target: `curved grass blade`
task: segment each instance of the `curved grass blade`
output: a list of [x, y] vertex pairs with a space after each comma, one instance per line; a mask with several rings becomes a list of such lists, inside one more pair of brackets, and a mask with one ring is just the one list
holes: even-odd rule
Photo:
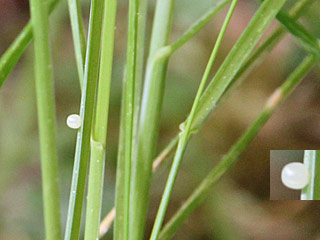
[[[23, 53], [31, 41], [32, 37], [33, 37], [32, 28], [32, 23], [30, 20], [28, 23], [10, 46], [6, 51], [1, 57], [0, 62], [0, 88], [1, 88], [3, 84], [17, 63]], [[60, 0], [52, 0], [49, 5], [49, 13], [50, 15]]]
[[114, 38], [116, 14], [117, 4], [117, 0], [105, 0], [104, 5], [103, 31], [101, 53], [101, 59], [98, 84], [96, 109], [94, 115], [94, 120], [91, 139], [91, 147], [90, 164], [88, 186], [87, 209], [86, 214], [85, 237], [84, 239], [97, 239], [99, 235], [99, 227], [101, 215], [104, 171], [107, 134], [108, 119], [110, 92], [110, 88], [112, 73], [113, 52], [114, 46]]
[[164, 227], [160, 234], [159, 240], [164, 240], [171, 239], [175, 232], [202, 201], [205, 196], [209, 193], [212, 187], [230, 168], [238, 158], [240, 154], [244, 151], [270, 117], [276, 108], [294, 89], [303, 78], [311, 69], [316, 61], [313, 56], [308, 56], [303, 61], [280, 87], [274, 91], [274, 92], [268, 99], [264, 108], [260, 114], [253, 122], [241, 137], [232, 147], [226, 155], [222, 159], [215, 168], [210, 171], [209, 173], [177, 212], [174, 215], [168, 223]]
[[74, 47], [76, 59], [78, 74], [79, 75], [80, 87], [82, 88], [83, 77], [84, 73], [84, 67], [86, 47], [86, 42], [84, 26], [82, 17], [81, 8], [79, 1], [80, 0], [68, 0], [69, 13], [70, 17], [72, 32]]
[[204, 89], [214, 62], [221, 44], [228, 25], [231, 19], [233, 13], [238, 2], [238, 0], [233, 0], [223, 24], [214, 47], [202, 79], [194, 101], [189, 117], [187, 120], [185, 125], [180, 133], [178, 145], [176, 152], [164, 191], [162, 197], [151, 235], [150, 240], [157, 240], [165, 215], [173, 187], [178, 171], [182, 159], [188, 142], [191, 136], [191, 127], [194, 117], [199, 101]]
[[319, 173], [320, 167], [320, 151], [318, 150], [305, 150], [304, 153], [304, 163], [307, 167], [309, 171], [310, 175], [310, 180], [308, 185], [302, 190], [301, 195], [301, 200], [320, 200], [320, 177]]
[[84, 198], [86, 179], [90, 149], [90, 141], [91, 129], [96, 92], [96, 88], [98, 76], [101, 37], [102, 19], [104, 4], [104, 0], [92, 0], [91, 4], [89, 26], [89, 34], [87, 48], [85, 69], [83, 86], [81, 98], [80, 114], [82, 121], [82, 123], [77, 135], [77, 139], [73, 172], [68, 211], [65, 236], [65, 240], [79, 240], [82, 209]]
[[60, 209], [58, 179], [58, 165], [56, 145], [56, 124], [53, 77], [49, 41], [49, 31], [48, 6], [45, 1], [37, 0], [31, 0], [30, 5], [31, 17], [33, 26], [35, 61], [35, 70], [36, 92], [40, 138], [41, 167], [42, 173], [42, 182], [43, 198], [45, 225], [46, 239], [51, 240], [57, 240], [61, 239], [61, 230]]

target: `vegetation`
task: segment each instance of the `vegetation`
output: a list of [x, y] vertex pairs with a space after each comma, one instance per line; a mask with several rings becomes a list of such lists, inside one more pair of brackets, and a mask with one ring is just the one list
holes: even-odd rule
[[[56, 133], [55, 100], [49, 34], [49, 16], [60, 0], [52, 0], [49, 4], [45, 1], [30, 0], [31, 20], [0, 59], [0, 88], [4, 84], [33, 37], [36, 91], [42, 174], [42, 184], [45, 231], [45, 238], [49, 240], [62, 239], [61, 219], [65, 226], [64, 240], [78, 240], [84, 235], [84, 240], [95, 240], [111, 233], [110, 228], [114, 219], [113, 239], [122, 240], [126, 239], [139, 240], [148, 237], [152, 240], [171, 239], [186, 220], [210, 193], [213, 186], [228, 172], [271, 117], [280, 104], [284, 101], [311, 70], [319, 59], [320, 51], [317, 37], [297, 21], [315, 0], [298, 0], [288, 12], [284, 6], [287, 0], [263, 0], [250, 21], [221, 64], [218, 57], [223, 47], [229, 25], [239, 6], [238, 0], [221, 0], [216, 3], [196, 21], [176, 40], [170, 43], [170, 36], [176, 4], [174, 0], [157, 0], [150, 39], [147, 25], [148, 13], [148, 5], [146, 0], [134, 0], [128, 2], [128, 21], [125, 65], [114, 64], [114, 58], [117, 54], [116, 50], [117, 0], [91, 0], [87, 37], [85, 28], [86, 22], [79, 0], [68, 0], [68, 4], [75, 57], [75, 63], [81, 91], [80, 108], [81, 125], [77, 133], [67, 215], [64, 221], [60, 215], [65, 204], [60, 202], [58, 175], [65, 170], [58, 166]], [[187, 151], [187, 146], [193, 136], [199, 132], [210, 115], [243, 81], [248, 75], [277, 45], [288, 32], [307, 54], [278, 88], [269, 97], [260, 113], [221, 159], [200, 182], [168, 221], [165, 217], [174, 191], [174, 187]], [[161, 133], [161, 120], [163, 103], [165, 99], [168, 66], [170, 58], [183, 47], [218, 14], [228, 5], [229, 9], [225, 16], [193, 101], [186, 104], [190, 111], [187, 118], [179, 125], [179, 134], [173, 138], [159, 155], [155, 157]], [[113, 113], [111, 96], [115, 83], [113, 75], [123, 72], [123, 78], [119, 127], [119, 133], [114, 201], [115, 206], [103, 220], [103, 210], [105, 170], [114, 169], [105, 162], [108, 155], [109, 144], [107, 140]], [[170, 155], [174, 155], [173, 160], [159, 206], [155, 207], [157, 214], [152, 220], [153, 225], [150, 237], [146, 232], [147, 215], [150, 202], [150, 191], [153, 174]], [[319, 151], [307, 150], [305, 156], [305, 162], [308, 166], [312, 177], [316, 171]], [[315, 176], [312, 184], [302, 191], [301, 199], [319, 199], [319, 191], [315, 186], [319, 178]], [[280, 23], [270, 34], [266, 34], [268, 28], [274, 19]], [[150, 50], [146, 51], [146, 44], [150, 42]], [[113, 206], [112, 199], [107, 205]], [[263, 35], [268, 35], [262, 41]]]

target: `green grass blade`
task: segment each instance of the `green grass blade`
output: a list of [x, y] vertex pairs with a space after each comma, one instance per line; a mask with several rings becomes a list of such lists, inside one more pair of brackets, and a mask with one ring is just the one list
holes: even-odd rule
[[[230, 85], [226, 89], [222, 97], [218, 102], [218, 104], [229, 96], [230, 93], [242, 83], [242, 82], [251, 71], [253, 69], [263, 61], [267, 54], [271, 52], [287, 33], [288, 33], [284, 27], [278, 26], [269, 36], [269, 37], [264, 40], [262, 44], [261, 44], [253, 51], [251, 55], [248, 59], [241, 67], [231, 81]], [[290, 16], [295, 20], [301, 16], [304, 12], [306, 8], [310, 6], [316, 0], [301, 0], [296, 3], [289, 12]]]
[[304, 163], [307, 167], [309, 171], [310, 176], [310, 180], [308, 185], [302, 190], [301, 195], [301, 200], [320, 200], [320, 175], [318, 174], [320, 167], [320, 151], [318, 150], [305, 150], [304, 153]]
[[226, 155], [222, 159], [214, 169], [209, 172], [209, 173], [177, 212], [165, 226], [161, 232], [159, 239], [164, 240], [171, 239], [176, 231], [210, 191], [213, 186], [230, 168], [240, 155], [247, 147], [270, 117], [276, 108], [294, 89], [301, 81], [306, 74], [310, 71], [315, 62], [314, 56], [308, 56], [303, 61], [281, 86], [269, 97], [264, 108], [258, 117], [253, 122], [241, 137], [232, 147]]
[[215, 107], [218, 101], [232, 81], [237, 72], [248, 57], [256, 44], [261, 37], [265, 30], [271, 22], [285, 2], [285, 0], [265, 0], [262, 4], [237, 42], [232, 49], [205, 91], [201, 98], [193, 124], [193, 129], [197, 130], [209, 114]]
[[82, 123], [77, 136], [77, 140], [71, 188], [70, 193], [69, 206], [66, 227], [65, 240], [79, 240], [82, 209], [84, 198], [86, 179], [90, 149], [90, 143], [91, 129], [95, 99], [98, 74], [100, 49], [102, 22], [102, 18], [104, 6], [104, 0], [92, 0], [91, 4], [89, 28], [89, 34], [87, 48], [85, 69], [83, 86], [81, 99], [80, 114], [82, 119]]
[[316, 55], [318, 59], [320, 56], [320, 49], [318, 39], [315, 37], [310, 33], [300, 24], [289, 16], [285, 11], [281, 11], [277, 14], [277, 18], [284, 27], [292, 34], [307, 51], [315, 55]]
[[[123, 184], [124, 186], [123, 209], [123, 220], [121, 224], [123, 224], [122, 233], [121, 232], [122, 237], [117, 239], [129, 239], [129, 224], [130, 202], [130, 189], [131, 167], [132, 160], [133, 138], [134, 110], [135, 88], [136, 66], [136, 60], [135, 56], [137, 48], [137, 35], [139, 0], [129, 1], [129, 11], [128, 34], [127, 51], [126, 70], [125, 93], [124, 99], [125, 107], [125, 120], [124, 151], [124, 180]], [[121, 235], [116, 233], [116, 237], [117, 236]]]
[[[164, 64], [158, 67], [156, 71], [157, 73], [155, 78], [150, 78], [146, 75], [144, 86], [139, 123], [139, 128], [137, 152], [134, 156], [132, 164], [131, 192], [132, 196], [130, 198], [130, 219], [129, 234], [131, 240], [140, 240], [143, 236], [146, 214], [148, 203], [148, 195], [151, 178], [152, 168], [152, 162], [156, 145], [159, 123], [159, 119], [164, 88], [164, 79], [167, 65], [166, 61]], [[147, 66], [146, 72], [150, 71], [150, 63], [157, 50], [167, 44], [171, 26], [174, 0], [158, 0], [157, 2], [151, 38], [151, 43]]]
[[181, 37], [172, 44], [170, 45], [171, 51], [172, 53], [180, 48], [186, 43], [197, 33], [218, 13], [232, 0], [221, 0], [223, 1], [219, 1], [201, 17], [193, 24], [189, 28]]
[[[124, 76], [122, 96], [121, 107], [120, 128], [120, 132], [118, 150], [117, 171], [115, 204], [115, 208], [117, 213], [115, 217], [114, 236], [115, 239], [126, 239], [128, 235], [129, 207], [130, 182], [131, 170], [131, 162], [128, 158], [135, 154], [134, 150], [137, 145], [137, 140], [141, 95], [144, 60], [145, 31], [146, 31], [147, 0], [140, 0], [132, 6], [131, 4], [129, 24], [131, 36], [128, 34], [127, 67]], [[131, 90], [132, 98], [131, 99], [133, 108], [127, 104], [129, 99], [126, 93], [127, 85], [129, 82], [134, 83]], [[113, 220], [113, 216], [102, 221], [107, 222], [106, 227], [110, 226]], [[132, 115], [130, 117], [126, 115], [126, 110], [129, 106]], [[108, 229], [100, 229], [100, 235], [106, 233]], [[131, 139], [130, 156], [128, 154], [130, 137]], [[134, 52], [128, 50], [134, 46]], [[130, 77], [126, 74], [129, 73]]]
[[191, 127], [194, 116], [199, 103], [200, 98], [206, 85], [211, 70], [221, 44], [228, 25], [231, 19], [233, 13], [238, 2], [238, 0], [233, 0], [219, 34], [211, 55], [209, 61], [207, 65], [202, 79], [194, 101], [189, 117], [185, 125], [180, 133], [178, 145], [171, 169], [168, 178], [158, 211], [153, 228], [150, 239], [154, 240], [158, 239], [158, 237], [165, 215], [173, 187], [178, 171], [182, 159], [188, 142], [191, 136]]
[[110, 93], [110, 88], [112, 73], [113, 52], [114, 46], [114, 38], [116, 14], [117, 4], [117, 0], [105, 0], [104, 7], [103, 31], [101, 52], [101, 56], [97, 96], [97, 101], [91, 140], [91, 147], [90, 164], [88, 186], [87, 209], [86, 214], [85, 239], [97, 239], [99, 235], [99, 227], [101, 215], [103, 184], [105, 160], [107, 128], [108, 124], [108, 116]]
[[[122, 224], [124, 220], [125, 212], [126, 207], [124, 203], [125, 187], [124, 189], [125, 173], [125, 140], [124, 142], [125, 136], [125, 113], [126, 115], [125, 106], [125, 95], [126, 91], [125, 89], [126, 73], [124, 73], [123, 80], [122, 94], [121, 103], [120, 126], [119, 139], [118, 149], [117, 164], [116, 181], [115, 204], [115, 210], [118, 214], [115, 215], [114, 234], [114, 239], [121, 239], [123, 236], [125, 226]], [[108, 214], [102, 222], [106, 222], [102, 231], [100, 226], [100, 236], [106, 234], [110, 227]]]
[[81, 8], [79, 1], [80, 0], [68, 0], [69, 13], [70, 17], [72, 32], [74, 46], [76, 59], [78, 73], [79, 77], [80, 84], [81, 88], [82, 86], [84, 71], [83, 72], [84, 67], [86, 47], [86, 42], [84, 26], [82, 17]]
[[51, 240], [57, 240], [61, 239], [60, 206], [58, 180], [58, 165], [56, 145], [56, 124], [54, 94], [54, 89], [52, 67], [49, 43], [49, 30], [48, 7], [45, 1], [37, 0], [31, 0], [30, 3], [31, 17], [33, 25], [35, 60], [36, 92], [37, 99], [38, 117], [40, 137], [40, 146], [41, 160], [42, 178], [43, 200], [45, 224], [46, 239]]
[[[11, 72], [25, 50], [31, 41], [33, 36], [32, 29], [32, 23], [30, 20], [28, 23], [10, 46], [6, 51], [1, 57], [0, 62], [0, 89]], [[56, 6], [60, 0], [52, 0], [49, 5], [49, 14], [51, 13]]]
[[140, 110], [141, 97], [143, 82], [144, 61], [145, 41], [146, 24], [147, 18], [147, 10], [148, 0], [140, 0], [139, 5], [138, 11], [137, 28], [136, 54], [135, 56], [136, 60], [135, 68], [135, 84], [134, 107], [134, 113], [133, 136], [133, 152], [136, 148], [137, 144], [138, 133], [138, 129]]

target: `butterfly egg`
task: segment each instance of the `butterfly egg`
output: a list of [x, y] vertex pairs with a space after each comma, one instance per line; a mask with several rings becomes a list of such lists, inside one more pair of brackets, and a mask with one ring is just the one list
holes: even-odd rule
[[293, 189], [298, 190], [302, 189], [307, 186], [307, 185], [309, 181], [309, 173], [307, 167], [302, 163], [298, 162], [294, 162], [288, 164], [282, 169], [281, 176], [282, 183], [287, 187]]
[[76, 129], [80, 128], [81, 124], [81, 117], [77, 114], [72, 114], [68, 116], [67, 119], [66, 124], [67, 122], [67, 126], [73, 129]]

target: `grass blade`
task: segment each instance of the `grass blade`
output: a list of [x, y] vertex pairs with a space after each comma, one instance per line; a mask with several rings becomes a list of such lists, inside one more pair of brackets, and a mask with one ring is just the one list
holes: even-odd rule
[[307, 51], [315, 55], [316, 55], [318, 59], [320, 56], [320, 49], [318, 41], [316, 37], [315, 37], [310, 33], [300, 24], [289, 16], [285, 11], [281, 11], [277, 14], [277, 18], [284, 27], [292, 34]]
[[[129, 2], [128, 40], [127, 43], [127, 54], [126, 69], [124, 79], [123, 93], [122, 98], [120, 132], [118, 160], [116, 190], [116, 210], [119, 214], [116, 215], [116, 222], [114, 232], [114, 239], [129, 239], [129, 223], [130, 201], [130, 189], [131, 167], [133, 148], [134, 126], [134, 121], [137, 120], [135, 113], [136, 108], [135, 99], [138, 99], [135, 95], [136, 86], [135, 85], [136, 77], [138, 77], [137, 70], [140, 71], [138, 74], [141, 74], [142, 62], [139, 66], [140, 69], [137, 69], [137, 61], [142, 59], [137, 59], [138, 37], [140, 41], [144, 41], [142, 35], [139, 35], [138, 23], [139, 21], [140, 1], [137, 0]], [[139, 54], [142, 54], [141, 48], [141, 43], [139, 43]], [[146, 2], [141, 3], [145, 4]]]
[[[129, 228], [131, 240], [138, 240], [142, 238], [145, 224], [145, 219], [148, 203], [148, 195], [150, 184], [152, 168], [152, 162], [156, 145], [160, 113], [164, 87], [164, 80], [167, 64], [166, 62], [156, 70], [157, 73], [155, 78], [150, 78], [146, 75], [144, 86], [139, 123], [139, 127], [137, 152], [134, 156], [132, 164], [131, 193], [132, 195], [130, 199], [130, 224]], [[150, 63], [157, 50], [167, 44], [171, 26], [174, 0], [161, 0], [157, 1], [151, 39], [151, 43], [146, 72], [150, 71]]]
[[79, 240], [81, 219], [85, 188], [88, 163], [90, 151], [90, 139], [94, 105], [95, 101], [96, 89], [98, 74], [100, 49], [102, 22], [102, 18], [104, 6], [104, 0], [92, 0], [91, 4], [89, 28], [89, 34], [87, 48], [85, 69], [83, 86], [81, 99], [80, 114], [82, 121], [82, 123], [77, 135], [77, 140], [71, 188], [70, 193], [69, 205], [65, 236], [65, 240]]
[[40, 138], [41, 167], [42, 171], [42, 182], [43, 198], [45, 225], [46, 239], [51, 240], [56, 240], [61, 239], [60, 204], [59, 199], [58, 176], [58, 165], [56, 145], [56, 124], [54, 94], [54, 89], [52, 67], [49, 43], [49, 30], [48, 7], [45, 1], [37, 0], [31, 0], [30, 5], [31, 17], [33, 25], [35, 60], [36, 92], [37, 99], [38, 115]]
[[232, 81], [233, 78], [252, 51], [254, 47], [266, 29], [285, 2], [285, 0], [265, 0], [260, 7], [239, 39], [232, 49], [205, 91], [200, 100], [199, 106], [196, 113], [192, 128], [196, 131], [205, 119], [216, 105], [218, 101]]
[[101, 215], [101, 211], [103, 187], [106, 145], [106, 141], [108, 121], [108, 115], [110, 92], [110, 86], [112, 74], [113, 51], [114, 47], [114, 38], [116, 14], [117, 4], [117, 0], [107, 0], [104, 4], [103, 34], [102, 38], [101, 59], [97, 95], [97, 101], [92, 133], [91, 140], [91, 148], [89, 176], [86, 218], [85, 235], [85, 239], [97, 239], [99, 235], [99, 227]]
[[83, 77], [84, 73], [83, 73], [85, 58], [86, 46], [86, 42], [85, 33], [80, 5], [79, 0], [68, 0], [69, 13], [70, 17], [72, 31], [74, 47], [76, 59], [77, 67], [79, 78], [81, 89], [82, 87]]
[[[128, 229], [127, 229], [129, 217], [128, 209], [129, 189], [129, 184], [131, 172], [131, 160], [129, 163], [126, 158], [126, 137], [128, 140], [130, 136], [126, 134], [126, 121], [128, 120], [126, 114], [126, 103], [127, 99], [126, 88], [128, 78], [126, 73], [128, 72], [127, 68], [124, 75], [121, 105], [120, 130], [118, 150], [117, 171], [115, 205], [115, 207], [112, 211], [116, 209], [117, 215], [115, 216], [114, 239], [125, 239], [125, 235], [127, 235]], [[143, 72], [144, 55], [145, 35], [147, 8], [147, 0], [141, 0], [134, 7], [137, 9], [128, 9], [132, 11], [137, 11], [135, 16], [131, 15], [132, 19], [130, 19], [129, 25], [131, 25], [131, 32], [130, 40], [135, 46], [135, 52], [127, 52], [127, 61], [131, 61], [131, 77], [134, 78], [134, 84], [133, 107], [133, 112], [132, 133], [132, 141], [131, 146], [132, 150], [131, 157], [137, 143], [138, 125], [139, 119], [141, 92]], [[109, 221], [113, 222], [114, 215], [109, 215], [110, 217], [102, 222], [106, 223], [106, 229], [100, 229], [100, 236], [108, 231], [109, 225], [110, 227]], [[135, 27], [131, 24], [135, 22]], [[128, 37], [128, 45], [129, 43], [129, 35]]]
[[[114, 210], [118, 213], [114, 215], [115, 220], [114, 231], [114, 239], [120, 239], [123, 235], [125, 226], [122, 224], [124, 220], [125, 215], [124, 215], [126, 207], [124, 198], [125, 194], [124, 182], [125, 182], [125, 141], [124, 142], [125, 136], [125, 92], [126, 94], [125, 86], [126, 74], [124, 73], [123, 81], [122, 94], [121, 104], [120, 125], [119, 140], [118, 149], [117, 164], [116, 181], [115, 204]], [[112, 224], [108, 224], [110, 217], [113, 221], [112, 217], [113, 216], [109, 217], [110, 212], [101, 223], [106, 227], [102, 231], [100, 226], [100, 236], [106, 234]]]
[[210, 191], [212, 187], [230, 168], [240, 155], [247, 147], [270, 117], [276, 108], [294, 89], [301, 81], [306, 74], [310, 71], [315, 62], [314, 56], [308, 56], [303, 61], [281, 86], [269, 97], [264, 108], [258, 117], [253, 122], [241, 137], [232, 147], [226, 155], [222, 159], [214, 169], [209, 172], [209, 173], [177, 212], [165, 226], [161, 232], [159, 239], [164, 240], [170, 239], [176, 231]]
[[194, 101], [189, 117], [185, 125], [180, 133], [178, 145], [176, 152], [164, 191], [158, 211], [153, 228], [150, 239], [154, 240], [158, 239], [158, 237], [165, 215], [173, 187], [182, 158], [186, 148], [188, 142], [191, 136], [191, 127], [194, 116], [199, 103], [200, 98], [206, 85], [211, 70], [223, 38], [232, 15], [239, 0], [233, 0], [223, 24], [214, 47], [202, 79]]
[[320, 151], [318, 150], [305, 150], [304, 153], [304, 163], [307, 167], [309, 171], [310, 175], [310, 180], [308, 185], [302, 190], [301, 195], [301, 200], [320, 200], [320, 177], [318, 173], [320, 168]]
[[[0, 62], [0, 89], [11, 72], [25, 50], [31, 41], [33, 36], [32, 29], [32, 23], [30, 20], [27, 25], [26, 25], [18, 36], [6, 51], [1, 57]], [[49, 14], [52, 14], [51, 13], [56, 6], [60, 0], [52, 0], [49, 5]]]

